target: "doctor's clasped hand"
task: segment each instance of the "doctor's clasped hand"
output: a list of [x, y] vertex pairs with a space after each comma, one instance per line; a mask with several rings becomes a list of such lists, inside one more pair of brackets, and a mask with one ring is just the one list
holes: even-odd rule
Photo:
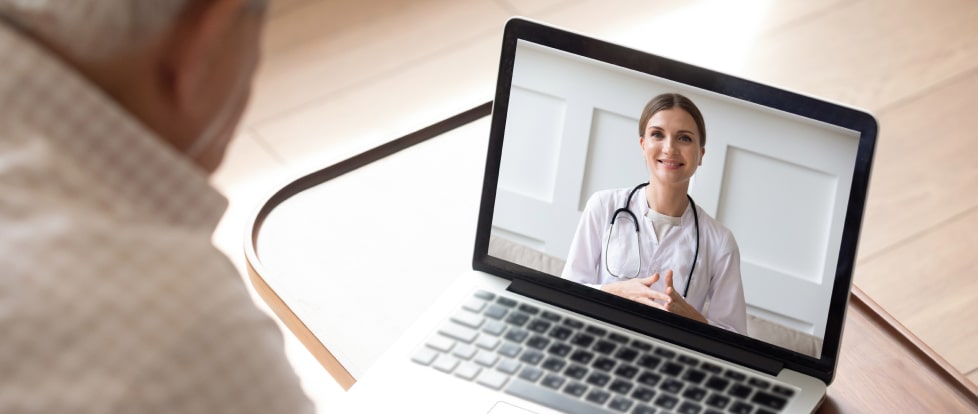
[[684, 299], [673, 286], [673, 270], [666, 270], [663, 275], [665, 286], [664, 291], [659, 291], [652, 287], [660, 279], [660, 274], [656, 273], [646, 278], [635, 278], [606, 284], [601, 286], [601, 290], [650, 306], [702, 322], [707, 323], [707, 319]]

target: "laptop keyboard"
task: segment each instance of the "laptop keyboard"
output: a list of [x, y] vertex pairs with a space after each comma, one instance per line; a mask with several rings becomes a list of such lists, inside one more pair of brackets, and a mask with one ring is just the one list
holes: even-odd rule
[[688, 414], [729, 413], [759, 414], [780, 412], [795, 394], [794, 388], [749, 373], [721, 366], [684, 352], [608, 330], [575, 317], [542, 309], [514, 298], [480, 290], [473, 294], [412, 358], [414, 362], [563, 412], [576, 413], [612, 412], [641, 414], [671, 412]]

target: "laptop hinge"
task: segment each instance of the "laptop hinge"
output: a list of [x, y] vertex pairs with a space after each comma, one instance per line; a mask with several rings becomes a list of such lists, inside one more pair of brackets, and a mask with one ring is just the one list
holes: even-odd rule
[[522, 279], [513, 279], [507, 290], [571, 311], [575, 312], [642, 334], [650, 336], [735, 363], [762, 372], [776, 376], [784, 366], [783, 362], [746, 351], [738, 347], [713, 340], [707, 340], [701, 335], [663, 322], [651, 320], [646, 317], [627, 311], [614, 308], [585, 297], [574, 295], [546, 286]]

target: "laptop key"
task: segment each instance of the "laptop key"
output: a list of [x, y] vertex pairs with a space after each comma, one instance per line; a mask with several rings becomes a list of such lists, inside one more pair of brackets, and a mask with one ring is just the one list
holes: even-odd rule
[[598, 387], [604, 387], [610, 380], [610, 376], [600, 372], [593, 372], [586, 380], [587, 383]]
[[638, 381], [643, 384], [650, 386], [654, 386], [657, 385], [661, 378], [661, 376], [657, 374], [650, 372], [646, 371], [638, 377]]
[[586, 365], [591, 362], [594, 356], [595, 355], [590, 352], [582, 350], [577, 350], [571, 354], [570, 359], [575, 362]]
[[560, 371], [566, 366], [566, 362], [562, 359], [552, 357], [547, 359], [541, 364], [541, 368], [551, 371], [556, 372]]
[[747, 378], [746, 377], [745, 375], [739, 372], [735, 371], [728, 371], [724, 373], [724, 377], [737, 381], [743, 381]]
[[544, 386], [555, 390], [559, 389], [565, 383], [565, 379], [558, 375], [550, 374], [545, 376], [541, 383]]
[[693, 357], [686, 355], [679, 355], [677, 359], [679, 362], [685, 364], [693, 366], [697, 365], [699, 362], [699, 360]]
[[616, 364], [615, 360], [605, 357], [601, 357], [592, 362], [592, 367], [606, 372], [612, 370]]
[[722, 410], [725, 409], [730, 402], [730, 398], [726, 396], [718, 394], [711, 394], [705, 401], [705, 405], [712, 407]]
[[516, 306], [517, 302], [514, 300], [509, 298], [503, 297], [499, 297], [496, 301], [498, 304], [508, 308], [512, 308]]
[[631, 412], [631, 414], [656, 414], [657, 412], [654, 408], [644, 405], [637, 405]]
[[649, 402], [655, 397], [656, 393], [654, 390], [644, 387], [639, 387], [632, 393], [631, 397], [638, 400], [645, 402]]
[[502, 341], [498, 338], [493, 336], [481, 335], [475, 340], [475, 345], [482, 349], [491, 351], [495, 349]]
[[735, 401], [727, 411], [734, 414], [750, 414], [753, 410], [754, 407], [752, 405], [739, 401]]
[[781, 410], [787, 405], [787, 399], [762, 391], [757, 391], [753, 396], [750, 401], [757, 404], [776, 410]]
[[480, 299], [487, 300], [491, 300], [495, 298], [495, 296], [493, 293], [483, 290], [479, 290], [475, 292], [474, 291], [474, 296]]
[[501, 335], [505, 330], [507, 326], [506, 324], [500, 321], [496, 320], [489, 320], [482, 326], [482, 331], [490, 335], [497, 336]]
[[533, 367], [524, 367], [520, 372], [518, 376], [522, 379], [531, 382], [535, 382], [543, 375], [543, 371], [537, 368]]
[[704, 379], [707, 375], [703, 371], [699, 371], [695, 369], [690, 368], [683, 374], [682, 378], [684, 381], [696, 384], [700, 384]]
[[501, 319], [508, 313], [508, 309], [499, 305], [493, 304], [488, 307], [483, 313], [486, 317], [491, 318], [497, 320]]
[[529, 336], [529, 332], [519, 329], [510, 329], [504, 336], [504, 338], [510, 341], [517, 343], [521, 343]]
[[524, 312], [528, 314], [535, 315], [539, 313], [540, 309], [534, 306], [527, 304], [523, 303], [525, 304], [520, 304], [518, 307], [519, 310]]
[[537, 335], [533, 335], [530, 339], [526, 341], [526, 346], [536, 349], [541, 350], [546, 348], [549, 344], [550, 340], [544, 337]]
[[470, 343], [475, 340], [478, 335], [478, 331], [461, 325], [456, 323], [446, 323], [438, 332], [450, 338], [467, 343]]
[[564, 371], [564, 375], [578, 380], [583, 378], [589, 373], [588, 369], [578, 365], [572, 365]]
[[476, 383], [485, 386], [494, 390], [499, 390], [504, 386], [510, 377], [502, 373], [489, 370], [482, 370], [476, 378]]
[[605, 404], [608, 400], [610, 398], [611, 394], [605, 391], [597, 389], [592, 389], [592, 391], [588, 393], [586, 399], [591, 402], [596, 404], [601, 405]]
[[573, 329], [579, 329], [583, 327], [584, 325], [583, 323], [577, 320], [568, 318], [563, 320], [563, 325], [567, 326]]
[[669, 376], [678, 376], [683, 369], [681, 365], [671, 362], [665, 362], [658, 371], [662, 373]]
[[487, 305], [487, 301], [479, 298], [470, 298], [463, 306], [463, 308], [469, 311], [478, 313], [483, 311]]
[[615, 358], [622, 360], [626, 362], [631, 362], [635, 360], [639, 353], [635, 349], [622, 347], [619, 351], [615, 353]]
[[748, 380], [748, 384], [755, 387], [763, 389], [766, 389], [770, 387], [770, 383], [769, 382], [759, 378], [753, 377]]
[[566, 386], [562, 392], [556, 391], [519, 380], [513, 380], [505, 387], [505, 392], [511, 395], [531, 401], [561, 412], [577, 414], [608, 412], [590, 403], [576, 397], [585, 394], [587, 387], [576, 383]]
[[639, 371], [639, 369], [633, 366], [627, 365], [620, 365], [614, 372], [616, 376], [631, 380], [635, 376]]
[[412, 356], [411, 360], [419, 364], [426, 366], [432, 363], [439, 353], [432, 349], [427, 347], [423, 347]]
[[447, 355], [442, 354], [437, 357], [432, 366], [440, 371], [448, 373], [455, 369], [459, 362], [457, 358]]
[[626, 412], [630, 409], [633, 404], [631, 400], [625, 397], [619, 396], [615, 396], [608, 405], [610, 409], [620, 412]]
[[571, 329], [561, 326], [557, 326], [552, 329], [548, 335], [551, 337], [562, 341], [567, 339], [574, 333]]
[[522, 351], [522, 347], [516, 344], [507, 342], [505, 343], [499, 348], [498, 353], [504, 356], [512, 358], [515, 357]]
[[776, 385], [772, 388], [772, 392], [779, 395], [786, 397], [790, 397], [794, 395], [794, 390], [791, 389], [780, 385]]
[[531, 365], [535, 365], [541, 362], [545, 355], [537, 351], [532, 350], [528, 350], [520, 357], [520, 361]]
[[717, 374], [721, 373], [723, 368], [719, 366], [708, 362], [703, 362], [703, 363], [700, 368], [710, 373]]
[[588, 333], [597, 336], [603, 336], [608, 332], [604, 329], [596, 326], [590, 325], [584, 330]]
[[520, 369], [522, 365], [517, 361], [509, 358], [505, 358], [499, 362], [496, 368], [499, 371], [511, 375], [515, 373]]
[[613, 342], [602, 340], [598, 340], [592, 348], [596, 352], [607, 355], [615, 350], [616, 346]]
[[655, 399], [654, 405], [662, 408], [666, 410], [672, 410], [678, 404], [679, 400], [675, 397], [668, 395], [664, 394]]
[[426, 343], [427, 346], [441, 352], [448, 352], [455, 346], [456, 342], [451, 339], [441, 335], [435, 335], [429, 339]]
[[667, 392], [673, 394], [678, 394], [682, 389], [684, 385], [682, 382], [675, 379], [667, 378], [660, 384], [659, 389]]
[[572, 383], [565, 387], [563, 391], [564, 393], [578, 397], [582, 396], [586, 392], [588, 388], [586, 385], [579, 383]]
[[698, 414], [702, 411], [702, 407], [695, 403], [686, 401], [681, 404], [680, 405], [676, 413], [683, 414]]
[[547, 351], [550, 354], [560, 357], [564, 357], [568, 355], [573, 348], [563, 343], [555, 343], [549, 347]]
[[467, 311], [460, 311], [451, 317], [451, 320], [462, 325], [470, 328], [477, 329], [481, 326], [485, 319], [482, 315], [475, 313]]
[[643, 355], [638, 361], [638, 365], [644, 368], [650, 369], [654, 369], [661, 363], [661, 359], [651, 355]]
[[706, 396], [707, 392], [706, 390], [695, 386], [687, 388], [682, 395], [685, 398], [696, 401], [700, 401]]
[[609, 391], [610, 390], [616, 393], [624, 395], [631, 391], [633, 387], [632, 383], [628, 381], [620, 379], [615, 379], [609, 387]]
[[727, 394], [737, 398], [746, 399], [751, 392], [750, 388], [744, 385], [740, 384], [734, 384], [727, 390]]
[[476, 347], [472, 345], [466, 344], [461, 344], [452, 351], [452, 355], [461, 359], [467, 360], [473, 357], [477, 351]]
[[593, 342], [595, 338], [593, 336], [583, 333], [579, 333], [570, 340], [572, 344], [580, 347], [585, 348], [589, 347]]
[[493, 367], [500, 358], [497, 354], [483, 350], [479, 350], [473, 361], [478, 364], [487, 367]]
[[470, 362], [464, 362], [455, 370], [454, 374], [459, 377], [467, 380], [471, 380], [475, 378], [481, 371], [480, 367], [474, 363]]
[[623, 344], [627, 344], [629, 342], [629, 338], [628, 337], [618, 333], [612, 333], [608, 334], [608, 338], [613, 341], [616, 342]]
[[504, 320], [508, 323], [515, 326], [522, 327], [528, 322], [530, 318], [527, 314], [520, 312], [513, 312]]
[[667, 358], [671, 358], [675, 357], [676, 353], [674, 351], [664, 348], [656, 348], [654, 352], [657, 355]]
[[527, 329], [534, 332], [542, 334], [548, 331], [552, 325], [551, 323], [545, 320], [541, 319], [534, 319], [527, 325]]
[[555, 313], [548, 311], [544, 311], [541, 315], [542, 318], [548, 320], [552, 322], [558, 322], [561, 320], [561, 316]]
[[704, 385], [705, 387], [718, 392], [722, 392], [726, 389], [730, 382], [726, 379], [719, 377], [713, 376], [708, 379]]

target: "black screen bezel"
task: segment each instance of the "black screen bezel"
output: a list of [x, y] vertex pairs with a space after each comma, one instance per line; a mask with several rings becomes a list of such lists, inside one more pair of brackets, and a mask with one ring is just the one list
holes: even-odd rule
[[[877, 135], [878, 125], [873, 116], [863, 111], [636, 50], [522, 18], [513, 18], [507, 22], [504, 33], [491, 123], [490, 138], [472, 268], [512, 280], [527, 281], [588, 302], [590, 306], [603, 307], [640, 316], [656, 326], [678, 329], [691, 334], [683, 345], [743, 364], [744, 352], [763, 355], [776, 361], [780, 366], [819, 378], [827, 384], [831, 383], [837, 363], [844, 320], [847, 306]], [[509, 99], [518, 40], [523, 40], [687, 85], [859, 132], [859, 142], [832, 293], [830, 297], [829, 313], [820, 358], [815, 358], [719, 328], [688, 320], [549, 275], [489, 256], [488, 250]], [[650, 327], [620, 322], [624, 328], [647, 332]]]

